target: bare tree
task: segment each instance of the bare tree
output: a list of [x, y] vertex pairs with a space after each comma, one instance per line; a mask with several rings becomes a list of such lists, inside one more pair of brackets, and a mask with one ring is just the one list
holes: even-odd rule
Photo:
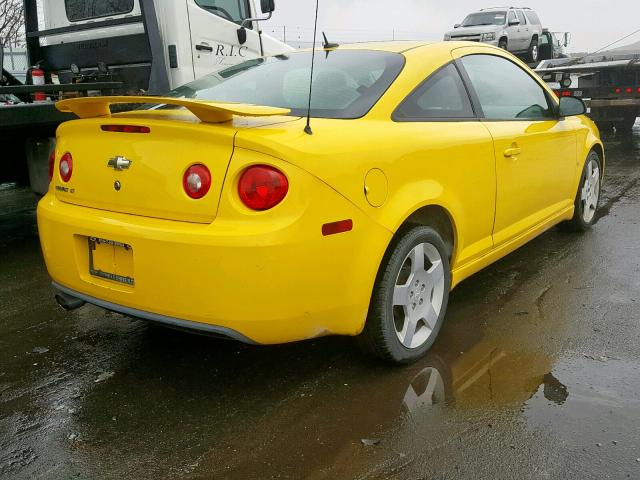
[[24, 43], [24, 33], [23, 24], [24, 20], [23, 11], [23, 0], [0, 0], [0, 45], [4, 46], [20, 44]]

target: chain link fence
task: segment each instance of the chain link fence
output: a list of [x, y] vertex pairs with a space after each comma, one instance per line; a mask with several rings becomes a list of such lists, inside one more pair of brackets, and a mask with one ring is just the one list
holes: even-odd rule
[[29, 65], [28, 66], [27, 52], [25, 47], [5, 46], [4, 49], [4, 68], [10, 72], [24, 72], [28, 69]]

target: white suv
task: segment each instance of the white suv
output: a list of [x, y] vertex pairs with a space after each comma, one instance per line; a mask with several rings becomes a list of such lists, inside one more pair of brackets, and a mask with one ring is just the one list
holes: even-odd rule
[[468, 15], [462, 23], [455, 25], [453, 30], [445, 34], [444, 41], [473, 41], [486, 43], [501, 47], [510, 52], [526, 56], [526, 60], [531, 63], [537, 62], [539, 58], [539, 39], [541, 38], [543, 29], [538, 15], [531, 8], [523, 8], [506, 7], [484, 9]]

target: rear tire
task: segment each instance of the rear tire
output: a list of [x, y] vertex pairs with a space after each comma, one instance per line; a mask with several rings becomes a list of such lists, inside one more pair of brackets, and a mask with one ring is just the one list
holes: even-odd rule
[[527, 59], [529, 63], [537, 63], [539, 58], [539, 42], [538, 37], [533, 37], [527, 53]]
[[383, 260], [374, 289], [365, 328], [359, 338], [360, 345], [369, 353], [388, 362], [398, 364], [408, 364], [424, 356], [434, 342], [441, 328], [446, 312], [451, 284], [451, 274], [447, 249], [439, 233], [431, 227], [417, 226], [404, 231], [392, 245]]
[[508, 51], [508, 40], [505, 38], [499, 40], [498, 47], [504, 50]]
[[583, 232], [589, 230], [593, 225], [597, 219], [597, 212], [601, 190], [601, 179], [602, 165], [600, 157], [596, 151], [592, 151], [587, 158], [583, 170], [575, 201], [574, 217], [563, 225], [569, 230], [576, 232]]

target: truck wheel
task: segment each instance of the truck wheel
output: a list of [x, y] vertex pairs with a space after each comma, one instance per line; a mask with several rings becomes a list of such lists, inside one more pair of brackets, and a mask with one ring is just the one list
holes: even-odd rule
[[611, 133], [613, 129], [613, 123], [608, 121], [597, 121], [596, 124], [601, 133]]
[[595, 223], [597, 210], [599, 202], [601, 189], [601, 174], [602, 170], [600, 157], [596, 151], [592, 151], [586, 160], [575, 200], [575, 208], [573, 218], [564, 224], [567, 230], [578, 232], [583, 232], [588, 230]]
[[508, 50], [508, 40], [505, 38], [499, 40], [498, 47], [504, 50]]
[[624, 121], [615, 123], [614, 126], [617, 133], [626, 134], [631, 132], [636, 121], [636, 117], [635, 116], [631, 117], [625, 117]]
[[418, 226], [405, 231], [390, 248], [383, 260], [374, 289], [365, 328], [359, 339], [360, 345], [369, 353], [388, 362], [398, 364], [408, 364], [422, 357], [433, 344], [441, 328], [446, 312], [451, 284], [451, 274], [447, 249], [440, 235], [432, 227]]
[[528, 58], [529, 63], [535, 63], [538, 61], [539, 55], [539, 44], [538, 37], [533, 37], [531, 43], [529, 47], [527, 56]]

